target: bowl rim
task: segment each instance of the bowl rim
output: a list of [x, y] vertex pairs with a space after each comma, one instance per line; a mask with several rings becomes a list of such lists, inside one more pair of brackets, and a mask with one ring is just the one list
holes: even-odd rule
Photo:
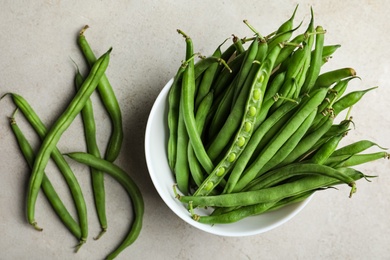
[[[159, 165], [159, 169], [168, 169], [172, 176], [167, 176], [172, 182], [171, 192], [167, 192], [168, 187], [162, 186], [160, 177], [156, 172], [154, 163], [151, 155], [155, 147], [153, 143], [153, 136], [157, 131], [154, 127], [157, 117], [163, 115], [162, 119], [163, 125], [163, 129], [167, 130], [166, 118], [167, 114], [168, 94], [174, 78], [171, 78], [161, 90], [154, 102], [149, 114], [146, 126], [144, 143], [146, 163], [151, 180], [160, 197], [169, 208], [180, 218], [187, 223], [199, 229], [212, 234], [221, 236], [240, 237], [260, 234], [271, 230], [282, 225], [290, 220], [300, 212], [309, 202], [313, 195], [301, 202], [296, 203], [271, 212], [264, 213], [260, 215], [249, 217], [231, 224], [221, 224], [211, 225], [200, 223], [192, 219], [188, 210], [175, 197], [173, 193], [174, 178], [168, 164], [166, 153], [167, 134], [164, 130], [163, 142], [165, 162]], [[264, 215], [268, 217], [270, 224], [264, 226], [240, 232], [239, 227], [247, 220], [251, 220], [248, 225], [255, 219], [260, 220]], [[204, 210], [200, 210], [200, 214], [204, 213]], [[160, 158], [163, 155], [157, 154]], [[161, 134], [161, 129], [157, 134]], [[226, 228], [233, 226], [235, 228]]]

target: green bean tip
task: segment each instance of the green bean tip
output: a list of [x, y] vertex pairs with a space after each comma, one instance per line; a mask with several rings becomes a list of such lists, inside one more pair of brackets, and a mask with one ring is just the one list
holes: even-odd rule
[[86, 239], [85, 238], [81, 238], [79, 242], [75, 247], [75, 253], [77, 253], [82, 246], [86, 243]]
[[99, 239], [106, 233], [107, 229], [106, 227], [102, 227], [102, 229], [99, 234], [95, 237], [93, 237], [94, 240], [98, 240]]
[[42, 228], [38, 226], [36, 221], [35, 221], [31, 223], [30, 223], [34, 228], [35, 230], [39, 231], [43, 231], [43, 228]]
[[84, 32], [90, 27], [87, 25], [86, 25], [80, 30], [79, 35], [80, 36], [84, 36]]

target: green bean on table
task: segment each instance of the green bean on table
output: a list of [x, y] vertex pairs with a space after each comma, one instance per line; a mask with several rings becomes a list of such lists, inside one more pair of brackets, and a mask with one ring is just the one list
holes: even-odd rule
[[[86, 241], [88, 236], [88, 223], [86, 203], [79, 183], [72, 170], [60, 151], [55, 147], [52, 152], [51, 155], [56, 165], [67, 183], [77, 210], [78, 217], [81, 233], [80, 242], [76, 249], [76, 250], [80, 248]], [[26, 100], [21, 96], [15, 93], [9, 93], [14, 103], [19, 110], [24, 116], [33, 128], [38, 135], [41, 140], [44, 140], [48, 132], [48, 130], [34, 110]], [[36, 224], [33, 221], [33, 226], [39, 229]]]
[[[122, 117], [121, 110], [117, 99], [113, 89], [105, 73], [101, 77], [97, 87], [97, 91], [107, 112], [110, 117], [112, 125], [112, 131], [107, 147], [105, 154], [105, 158], [110, 161], [114, 161], [118, 156], [120, 152], [123, 140], [123, 136]], [[84, 34], [88, 26], [86, 26], [80, 31], [78, 39], [78, 43], [87, 62], [91, 68], [97, 60], [97, 59], [88, 42]]]
[[[101, 228], [101, 231], [95, 239], [99, 239], [107, 230], [107, 222], [105, 200], [104, 174], [98, 170], [94, 168], [90, 168], [91, 174], [92, 186], [94, 198], [95, 206]], [[99, 148], [97, 144], [96, 135], [96, 126], [94, 116], [93, 107], [91, 99], [86, 101], [81, 113], [84, 129], [84, 134], [86, 143], [87, 151], [97, 157], [101, 157]], [[77, 69], [75, 77], [75, 81], [76, 91], [78, 91], [84, 80], [79, 70]]]
[[[75, 237], [80, 240], [82, 236], [80, 227], [78, 223], [74, 219], [69, 212], [61, 200], [50, 181], [45, 173], [42, 180], [42, 190], [45, 196], [56, 213], [64, 224]], [[31, 168], [35, 159], [35, 157], [33, 149], [21, 130], [17, 124], [14, 115], [10, 119], [10, 125], [22, 153], [29, 167]]]
[[64, 112], [58, 118], [49, 130], [43, 140], [40, 148], [37, 153], [32, 170], [27, 194], [27, 214], [29, 223], [36, 226], [35, 213], [35, 206], [38, 194], [40, 189], [43, 176], [43, 172], [49, 160], [50, 156], [55, 148], [63, 132], [70, 126], [74, 119], [80, 112], [86, 102], [96, 87], [101, 77], [104, 73], [108, 65], [111, 49], [103, 55], [94, 63], [88, 76], [85, 80], [80, 89], [68, 105]]
[[133, 180], [125, 171], [118, 166], [106, 160], [99, 158], [87, 153], [79, 152], [73, 152], [71, 153], [65, 154], [76, 161], [97, 169], [108, 174], [116, 180], [120, 184], [121, 184], [128, 194], [131, 200], [134, 215], [129, 232], [123, 240], [117, 247], [117, 248], [108, 255], [105, 259], [113, 259], [118, 256], [121, 252], [133, 243], [138, 237], [141, 231], [143, 222], [144, 208], [144, 203], [141, 191]]

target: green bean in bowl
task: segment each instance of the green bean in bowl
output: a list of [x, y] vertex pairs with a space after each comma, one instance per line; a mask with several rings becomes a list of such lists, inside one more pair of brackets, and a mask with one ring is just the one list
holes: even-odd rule
[[360, 181], [368, 181], [375, 176], [368, 176], [355, 166], [390, 157], [386, 150], [370, 140], [356, 140], [343, 145], [356, 123], [352, 117], [353, 108], [368, 93], [378, 87], [352, 91], [348, 89], [349, 82], [358, 77], [352, 67], [335, 68], [324, 72], [323, 66], [341, 45], [326, 45], [325, 37], [328, 32], [321, 26], [315, 24], [313, 10], [311, 10], [311, 19], [307, 26], [294, 26], [296, 8], [291, 17], [273, 32], [265, 36], [245, 19], [244, 23], [248, 26], [249, 35], [240, 39], [234, 36], [232, 42], [223, 41], [209, 57], [195, 52], [196, 46], [189, 33], [178, 30], [179, 36], [184, 36], [185, 48], [183, 59], [175, 75], [165, 86], [155, 102], [150, 114], [146, 131], [145, 147], [147, 164], [153, 183], [165, 203], [183, 220], [200, 229], [214, 234], [228, 236], [242, 236], [262, 233], [283, 224], [304, 208], [316, 192], [325, 192], [329, 188], [343, 185], [350, 188], [345, 197], [351, 197], [357, 192]]

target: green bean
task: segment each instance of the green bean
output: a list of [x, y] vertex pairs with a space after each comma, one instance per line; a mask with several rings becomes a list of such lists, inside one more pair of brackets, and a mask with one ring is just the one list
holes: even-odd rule
[[[81, 236], [79, 244], [76, 248], [77, 251], [86, 241], [88, 234], [88, 228], [87, 209], [83, 194], [80, 186], [77, 179], [69, 165], [56, 146], [51, 154], [51, 155], [56, 165], [67, 183], [77, 210], [78, 218], [81, 231]], [[17, 94], [13, 93], [9, 93], [14, 103], [37, 133], [40, 139], [44, 140], [48, 133], [47, 129], [36, 113], [27, 101], [21, 96]], [[38, 229], [37, 224], [33, 222], [33, 226]]]
[[356, 154], [365, 151], [365, 150], [374, 146], [378, 147], [385, 150], [387, 148], [384, 148], [380, 146], [376, 143], [369, 140], [360, 140], [342, 147], [334, 151], [331, 156], [333, 157], [334, 156], [345, 155]]
[[317, 26], [316, 30], [316, 42], [314, 52], [311, 57], [309, 69], [303, 86], [302, 87], [302, 93], [309, 93], [311, 88], [313, 87], [320, 72], [322, 55], [324, 42], [324, 35], [325, 31], [324, 30], [321, 26]]
[[58, 118], [47, 133], [36, 156], [36, 159], [34, 163], [28, 189], [27, 212], [29, 224], [36, 225], [35, 216], [35, 205], [40, 188], [43, 176], [43, 172], [49, 160], [50, 156], [55, 148], [62, 134], [70, 125], [73, 121], [75, 117], [79, 114], [85, 103], [93, 92], [105, 71], [109, 62], [109, 56], [111, 49], [94, 63], [88, 76], [85, 80], [80, 89], [70, 102], [65, 110]]
[[257, 63], [253, 64], [258, 66], [257, 72], [251, 86], [249, 94], [245, 106], [245, 115], [241, 121], [240, 127], [235, 136], [233, 143], [226, 152], [223, 159], [220, 161], [213, 171], [205, 180], [199, 188], [195, 191], [194, 195], [197, 196], [207, 195], [218, 185], [240, 155], [247, 144], [253, 131], [254, 122], [262, 103], [265, 89], [275, 60], [280, 51], [281, 46], [278, 46], [268, 54], [264, 62], [260, 65]]
[[292, 35], [294, 31], [295, 31], [299, 28], [301, 24], [300, 24], [295, 28], [293, 28], [293, 20], [294, 20], [297, 9], [297, 5], [291, 17], [286, 21], [276, 30], [275, 34], [272, 38], [266, 37], [267, 38], [268, 38], [267, 42], [269, 50], [271, 50], [277, 45], [284, 42], [288, 41]]
[[382, 151], [380, 152], [371, 153], [365, 154], [358, 154], [352, 155], [347, 159], [335, 165], [334, 167], [349, 167], [358, 165], [366, 163], [384, 158], [390, 159], [390, 154], [384, 151]]
[[[59, 196], [55, 190], [46, 174], [44, 174], [42, 181], [42, 190], [45, 196], [55, 212], [64, 224], [69, 230], [77, 239], [81, 239], [81, 232], [80, 227], [78, 224], [70, 214], [61, 200]], [[19, 127], [16, 123], [14, 116], [10, 120], [10, 125], [15, 137], [19, 147], [29, 167], [32, 168], [33, 163], [35, 159], [34, 151]]]
[[291, 178], [296, 176], [313, 175], [318, 175], [325, 176], [336, 179], [351, 186], [350, 198], [356, 191], [356, 187], [355, 180], [346, 174], [335, 169], [331, 167], [314, 163], [295, 163], [270, 171], [254, 180], [246, 187], [245, 191], [251, 191], [269, 188], [279, 185], [284, 181]]
[[259, 65], [254, 63], [244, 84], [234, 105], [229, 114], [224, 122], [223, 126], [220, 128], [208, 147], [207, 152], [210, 157], [212, 161], [215, 161], [222, 152], [225, 147], [227, 146], [231, 139], [239, 128], [242, 121], [241, 120], [245, 112], [246, 105], [247, 99], [253, 84], [253, 80], [257, 74]]
[[292, 110], [298, 105], [294, 103], [287, 103], [283, 105], [266, 119], [254, 132], [247, 145], [241, 155], [237, 160], [228, 179], [227, 183], [225, 187], [224, 193], [231, 193], [238, 180], [256, 149], [259, 143], [267, 132], [279, 121]]
[[332, 125], [327, 131], [324, 135], [321, 136], [309, 150], [298, 159], [298, 161], [300, 161], [309, 160], [312, 155], [322, 146], [328, 142], [334, 137], [339, 136], [344, 136], [348, 133], [350, 124], [353, 123], [351, 118], [349, 119], [343, 120], [343, 121], [336, 125]]
[[[305, 66], [305, 63], [310, 56], [310, 53], [313, 42], [313, 37], [314, 29], [313, 25], [314, 21], [313, 14], [312, 18], [306, 30], [305, 34], [306, 38], [305, 40], [307, 43], [301, 48], [295, 51], [287, 62], [287, 67], [286, 71], [285, 80], [279, 91], [279, 95], [285, 98], [296, 98], [299, 96], [298, 94], [301, 87], [301, 83], [297, 81], [299, 75], [305, 75], [308, 68], [308, 66]], [[280, 99], [272, 106], [270, 110], [273, 111], [283, 103], [286, 101], [284, 99]]]
[[245, 56], [237, 75], [237, 79], [233, 87], [233, 98], [232, 107], [233, 107], [239, 93], [244, 83], [244, 82], [249, 74], [253, 62], [256, 58], [258, 50], [259, 43], [257, 38], [252, 41], [252, 42], [248, 48], [247, 53], [246, 51]]
[[168, 160], [171, 170], [175, 169], [176, 160], [177, 152], [178, 132], [179, 112], [180, 108], [181, 82], [182, 73], [183, 73], [186, 65], [182, 64], [179, 68], [174, 78], [168, 94], [168, 114], [167, 116], [169, 132], [167, 151], [168, 156]]
[[235, 192], [242, 190], [251, 180], [255, 178], [257, 174], [261, 169], [272, 157], [275, 153], [299, 126], [307, 117], [312, 111], [315, 108], [320, 104], [326, 95], [327, 89], [323, 88], [325, 89], [320, 89], [313, 93], [312, 96], [305, 100], [303, 105], [301, 105], [291, 118], [286, 124], [279, 132], [261, 152], [254, 162], [243, 172], [242, 176], [238, 182], [233, 190]]
[[[122, 119], [121, 110], [117, 99], [113, 89], [105, 73], [101, 77], [97, 87], [97, 91], [108, 114], [110, 118], [112, 126], [112, 130], [110, 138], [107, 147], [104, 158], [110, 161], [115, 161], [118, 156], [120, 152], [123, 140], [123, 134]], [[78, 44], [81, 49], [84, 56], [89, 66], [92, 67], [97, 59], [88, 42], [84, 34], [88, 26], [85, 26], [81, 31], [77, 40]]]
[[237, 56], [228, 63], [230, 70], [224, 68], [218, 75], [218, 76], [215, 80], [215, 82], [212, 87], [214, 94], [216, 97], [220, 96], [229, 85], [236, 76], [240, 68], [242, 62], [245, 56], [245, 52]]
[[[351, 80], [358, 77], [354, 76], [355, 77], [350, 77], [346, 79], [338, 81], [329, 91], [329, 92], [323, 103], [319, 106], [319, 112], [323, 113], [327, 113], [327, 111], [331, 110], [331, 108], [336, 101], [343, 95], [347, 88], [350, 80]], [[320, 119], [318, 119], [314, 121], [316, 122]]]
[[[207, 115], [211, 107], [213, 99], [213, 93], [209, 92], [200, 103], [197, 111], [196, 114], [195, 118], [197, 126], [197, 130], [200, 135], [202, 135], [204, 128], [205, 122], [207, 118]], [[204, 179], [203, 169], [196, 157], [194, 153], [193, 148], [190, 142], [188, 144], [188, 153], [187, 151], [190, 173], [194, 181], [197, 186], [201, 185]]]
[[299, 5], [297, 4], [293, 12], [293, 13], [289, 19], [280, 25], [276, 32], [276, 35], [280, 33], [287, 32], [285, 31], [290, 31], [293, 27], [293, 22]]
[[105, 259], [113, 259], [119, 255], [122, 251], [133, 243], [138, 237], [141, 232], [144, 212], [144, 203], [143, 199], [142, 194], [137, 185], [125, 171], [118, 166], [106, 160], [99, 158], [87, 153], [77, 152], [73, 152], [66, 155], [76, 161], [97, 169], [108, 174], [124, 187], [130, 198], [132, 203], [133, 209], [134, 217], [132, 221], [131, 227], [127, 235], [119, 246], [112, 252]]
[[[234, 207], [252, 205], [261, 203], [276, 202], [282, 199], [293, 196], [302, 194], [320, 188], [340, 183], [340, 181], [332, 177], [320, 175], [308, 175], [297, 180], [281, 184], [273, 187], [257, 190], [209, 196], [183, 196], [176, 194], [178, 200], [183, 203], [192, 203], [195, 205], [210, 207]], [[345, 173], [346, 178], [351, 178], [352, 181], [351, 186], [357, 180], [365, 176], [361, 173], [354, 170], [354, 175]]]
[[291, 56], [294, 51], [298, 48], [303, 48], [302, 43], [305, 39], [306, 41], [307, 35], [304, 33], [298, 35], [290, 41], [285, 46], [281, 51], [276, 61], [275, 62], [274, 69], [276, 69], [283, 61], [287, 60], [289, 56]]
[[366, 93], [372, 90], [377, 88], [378, 87], [374, 87], [360, 91], [357, 91], [351, 92], [342, 97], [337, 101], [332, 106], [334, 114], [337, 115], [342, 111], [345, 109], [350, 107], [357, 103]]
[[[177, 141], [177, 148], [175, 168], [174, 171], [178, 187], [184, 194], [188, 193], [189, 189], [189, 180], [190, 172], [188, 160], [188, 145], [189, 139], [184, 120], [182, 111], [180, 111], [178, 120]], [[182, 110], [182, 100], [180, 100], [180, 110]]]
[[[194, 110], [195, 81], [194, 74], [194, 61], [190, 60], [188, 64], [183, 73], [182, 88], [181, 95], [181, 102], [183, 118], [186, 128], [188, 133], [189, 139], [193, 147], [195, 154], [198, 159], [200, 163], [207, 173], [210, 173], [214, 168], [213, 164], [208, 155], [205, 149], [199, 134], [197, 131]], [[193, 55], [193, 46], [192, 39], [183, 33], [182, 31], [178, 30], [178, 32], [184, 36], [187, 45], [186, 52], [186, 57], [189, 57]]]
[[329, 45], [323, 46], [322, 61], [322, 65], [328, 61], [336, 51], [337, 49], [341, 47], [341, 45], [337, 44], [335, 45]]
[[237, 96], [241, 89], [244, 82], [248, 75], [254, 59], [255, 59], [258, 48], [257, 40], [253, 40], [252, 43], [248, 49], [244, 54], [244, 58], [241, 64], [237, 75], [232, 82], [226, 91], [218, 105], [218, 107], [212, 120], [209, 129], [209, 135], [214, 137], [221, 128], [225, 121], [230, 111], [230, 109], [233, 105]]
[[309, 151], [318, 141], [329, 129], [332, 126], [333, 122], [333, 118], [331, 117], [327, 117], [327, 119], [319, 128], [303, 137], [302, 139], [286, 158], [280, 163], [279, 164], [280, 167], [294, 162], [299, 160], [298, 159], [298, 158]]
[[284, 72], [282, 72], [277, 74], [267, 88], [267, 89], [264, 96], [264, 101], [266, 101], [272, 99], [278, 94], [279, 90], [285, 79], [286, 73]]
[[267, 202], [265, 203], [261, 203], [248, 206], [241, 207], [235, 210], [230, 211], [223, 214], [214, 215], [206, 216], [202, 216], [195, 214], [192, 215], [192, 217], [195, 221], [206, 224], [224, 224], [233, 223], [238, 221], [244, 218], [249, 216], [258, 215], [265, 212], [277, 203], [275, 202]]
[[[107, 222], [106, 213], [105, 198], [104, 173], [101, 172], [93, 168], [90, 167], [92, 184], [95, 206], [101, 228], [101, 232], [93, 239], [98, 240], [107, 230]], [[96, 139], [96, 127], [92, 105], [92, 101], [88, 99], [84, 107], [81, 111], [81, 114], [84, 128], [85, 138], [87, 149], [88, 152], [98, 157], [101, 157], [99, 148], [98, 147]], [[77, 69], [75, 80], [76, 91], [78, 91], [84, 80], [79, 70]]]
[[356, 76], [356, 71], [352, 68], [342, 68], [338, 69], [326, 72], [319, 75], [313, 87], [313, 89], [324, 87], [329, 87], [333, 84], [338, 81], [352, 76]]
[[317, 150], [309, 160], [310, 162], [315, 163], [320, 165], [325, 163], [326, 161], [336, 149], [341, 140], [344, 136], [344, 134], [340, 134], [332, 137]]
[[232, 35], [233, 37], [233, 43], [236, 49], [236, 53], [239, 54], [244, 53], [245, 51], [245, 49], [243, 45], [243, 41], [238, 37], [236, 35]]
[[[211, 88], [211, 86], [216, 76], [218, 71], [219, 63], [214, 63], [204, 72], [200, 85], [198, 89], [195, 101], [195, 109], [197, 109], [200, 103], [203, 99], [209, 92]], [[213, 52], [213, 57], [221, 57], [221, 51], [219, 47]]]
[[208, 129], [208, 134], [210, 138], [211, 139], [215, 139], [215, 137], [221, 129], [225, 123], [231, 111], [231, 107], [233, 102], [234, 94], [234, 87], [237, 79], [236, 77], [227, 89], [222, 97], [219, 102], [215, 102], [219, 104], [218, 105], [214, 113], [211, 117], [211, 121], [209, 126]]
[[275, 154], [263, 167], [258, 174], [260, 175], [276, 167], [289, 155], [302, 139], [302, 138], [306, 132], [309, 128], [313, 120], [316, 113], [316, 109], [314, 109], [298, 128], [291, 136], [280, 148]]

